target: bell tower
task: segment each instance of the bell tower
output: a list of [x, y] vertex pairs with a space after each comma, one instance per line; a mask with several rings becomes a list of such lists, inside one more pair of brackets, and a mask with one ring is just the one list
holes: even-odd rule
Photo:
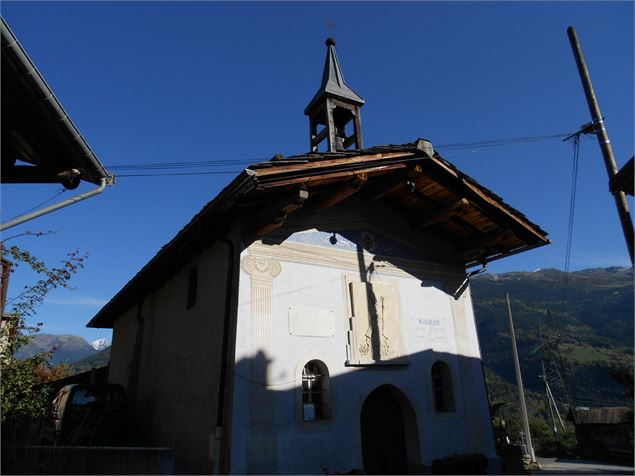
[[332, 37], [326, 40], [327, 52], [321, 86], [313, 98], [305, 109], [304, 114], [309, 116], [311, 152], [318, 152], [318, 146], [323, 140], [328, 140], [326, 151], [330, 152], [343, 151], [354, 145], [355, 149], [363, 149], [360, 109], [365, 101], [347, 85], [344, 79], [335, 50], [335, 41]]

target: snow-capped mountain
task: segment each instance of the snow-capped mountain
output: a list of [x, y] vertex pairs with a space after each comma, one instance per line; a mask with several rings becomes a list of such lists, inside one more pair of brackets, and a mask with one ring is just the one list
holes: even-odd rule
[[100, 351], [108, 347], [109, 345], [108, 341], [104, 338], [100, 338], [90, 343], [90, 344], [96, 351]]

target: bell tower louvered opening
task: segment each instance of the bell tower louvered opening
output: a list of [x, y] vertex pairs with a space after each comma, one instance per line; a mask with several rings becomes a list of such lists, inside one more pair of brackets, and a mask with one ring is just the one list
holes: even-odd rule
[[328, 38], [326, 42], [327, 52], [321, 86], [304, 111], [305, 115], [309, 116], [311, 152], [318, 152], [320, 143], [326, 141], [326, 152], [334, 152], [349, 149], [352, 145], [356, 149], [363, 149], [360, 108], [366, 102], [346, 84], [339, 63], [335, 50], [335, 42], [334, 38]]

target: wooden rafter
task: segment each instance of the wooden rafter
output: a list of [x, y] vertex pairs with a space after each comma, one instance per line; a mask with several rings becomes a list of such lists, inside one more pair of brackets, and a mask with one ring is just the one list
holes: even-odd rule
[[347, 184], [337, 189], [312, 205], [312, 209], [317, 212], [320, 212], [344, 200], [355, 193], [359, 191], [362, 186], [366, 183], [368, 178], [366, 174], [360, 173], [362, 174], [357, 174], [353, 180]]
[[[341, 165], [344, 161], [348, 164], [368, 164], [369, 167], [375, 165], [374, 162], [390, 159], [406, 159], [415, 156], [410, 152], [387, 152], [369, 155], [363, 155], [341, 158], [322, 160], [311, 163], [310, 166], [313, 169], [328, 169], [333, 166]], [[262, 177], [289, 172], [300, 171], [307, 171], [307, 163], [300, 164], [291, 163], [288, 165], [281, 165], [274, 168], [264, 169], [257, 169], [257, 174]]]
[[516, 230], [516, 234], [522, 236], [526, 239], [543, 241], [545, 237], [536, 230], [527, 225], [524, 221], [511, 213], [497, 202], [475, 186], [460, 177], [453, 171], [439, 162], [435, 161], [434, 164], [427, 162], [428, 166], [426, 170], [429, 177], [448, 190], [460, 196], [464, 196], [469, 199], [471, 203], [481, 209], [487, 217], [499, 227], [505, 229], [512, 228]]
[[370, 203], [376, 202], [394, 193], [404, 189], [410, 180], [414, 186], [414, 182], [421, 175], [422, 171], [421, 166], [417, 165], [404, 172], [390, 179], [383, 180], [382, 182], [376, 183], [371, 187], [364, 191], [364, 195]]
[[255, 234], [259, 236], [263, 236], [280, 227], [284, 222], [287, 216], [294, 211], [302, 207], [309, 195], [308, 191], [302, 188], [298, 188], [291, 193], [283, 197], [271, 205], [260, 212], [256, 220], [255, 230]]
[[454, 246], [453, 253], [456, 256], [469, 255], [482, 250], [487, 247], [495, 247], [502, 241], [514, 236], [511, 230], [505, 229], [501, 230], [497, 229], [482, 235], [481, 237], [460, 243]]
[[395, 170], [403, 169], [407, 165], [400, 163], [387, 165], [380, 165], [353, 171], [344, 171], [325, 174], [316, 173], [315, 175], [298, 177], [287, 179], [282, 179], [258, 184], [258, 189], [264, 190], [297, 184], [305, 184], [310, 187], [316, 183], [323, 183], [321, 184], [349, 179], [362, 174], [367, 175], [383, 173]]
[[421, 230], [441, 221], [456, 213], [465, 206], [469, 205], [469, 201], [463, 198], [457, 200], [453, 200], [443, 205], [439, 208], [423, 218], [420, 223], [414, 227]]

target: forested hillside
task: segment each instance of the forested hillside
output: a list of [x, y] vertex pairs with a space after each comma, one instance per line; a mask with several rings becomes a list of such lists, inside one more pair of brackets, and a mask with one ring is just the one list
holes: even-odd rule
[[633, 361], [633, 272], [626, 268], [587, 269], [566, 275], [555, 269], [499, 274], [484, 274], [472, 280], [471, 285], [481, 349], [488, 376], [488, 385], [491, 400], [516, 402], [513, 388], [505, 384], [514, 382], [514, 377], [505, 293], [509, 292], [524, 383], [536, 399], [544, 394], [544, 387], [540, 379], [542, 354], [539, 345], [549, 339], [558, 340], [564, 379], [570, 390], [573, 405], [602, 406], [622, 405], [628, 402], [628, 388], [610, 376], [632, 375]]

